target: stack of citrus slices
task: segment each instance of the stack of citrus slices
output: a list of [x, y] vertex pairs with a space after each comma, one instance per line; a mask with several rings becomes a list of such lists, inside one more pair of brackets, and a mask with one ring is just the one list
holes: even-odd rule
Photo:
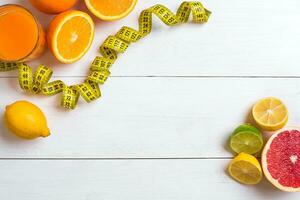
[[[288, 112], [286, 107], [281, 100], [270, 96], [259, 101], [252, 107], [252, 118], [253, 116], [255, 126], [248, 124], [244, 124], [235, 129], [230, 138], [229, 145], [234, 152], [238, 154], [230, 163], [228, 169], [229, 174], [236, 180], [245, 184], [256, 184], [261, 181], [264, 174], [269, 181], [275, 186], [281, 190], [291, 192], [300, 191], [300, 128], [294, 127], [284, 128], [288, 120]], [[264, 147], [262, 131], [275, 131]], [[255, 156], [263, 149], [260, 163]]]

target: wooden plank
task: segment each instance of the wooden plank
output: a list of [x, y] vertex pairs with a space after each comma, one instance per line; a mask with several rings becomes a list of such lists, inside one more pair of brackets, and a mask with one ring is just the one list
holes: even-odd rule
[[52, 199], [60, 200], [71, 199], [84, 199], [93, 200], [104, 199], [109, 200], [122, 199], [127, 200], [131, 199], [160, 200], [179, 200], [186, 199], [193, 200], [204, 199], [245, 200], [283, 199], [288, 200], [296, 199], [300, 197], [300, 193], [284, 193], [274, 188], [265, 180], [257, 186], [248, 186], [242, 185], [232, 180], [225, 172], [228, 160], [150, 160], [92, 161], [86, 160], [82, 161], [67, 161], [63, 160], [57, 161], [35, 160], [33, 161], [0, 161], [0, 175], [1, 179], [0, 186], [0, 192], [2, 199], [19, 200], [21, 196], [23, 200], [29, 200]]
[[[80, 100], [78, 108], [73, 111], [66, 112], [59, 105], [59, 96], [52, 97], [30, 96], [24, 94], [18, 90], [16, 78], [0, 78], [1, 91], [0, 112], [3, 113], [6, 105], [19, 99], [27, 99], [39, 105], [46, 113], [52, 133], [50, 138], [33, 141], [25, 141], [17, 139], [9, 133], [0, 122], [0, 158], [30, 157], [35, 158], [63, 157], [86, 158], [108, 158], [191, 157], [227, 157], [232, 155], [226, 149], [226, 142], [230, 134], [237, 125], [244, 122], [249, 112], [251, 105], [260, 98], [268, 96], [276, 96], [281, 98], [287, 105], [290, 111], [290, 119], [289, 124], [295, 125], [299, 124], [300, 103], [299, 79], [277, 78], [279, 79], [259, 78], [160, 78], [126, 77], [118, 78], [114, 77], [109, 79], [102, 91], [103, 96], [101, 100], [88, 104]], [[74, 78], [69, 78], [64, 80], [69, 83], [78, 82], [82, 79]]]
[[[289, 0], [283, 4], [281, 0], [268, 0], [264, 1], [258, 0], [247, 1], [233, 0], [222, 1], [216, 0], [202, 0], [203, 4], [213, 12], [209, 23], [202, 25], [189, 24], [174, 28], [167, 28], [155, 19], [154, 31], [150, 36], [131, 46], [125, 54], [121, 56], [112, 69], [112, 75], [119, 76], [202, 76], [206, 75], [213, 76], [222, 76], [226, 75], [235, 76], [300, 76], [299, 64], [300, 60], [298, 53], [300, 49], [300, 30], [298, 25], [300, 1], [296, 0]], [[85, 76], [88, 72], [89, 63], [97, 53], [98, 47], [108, 35], [114, 34], [121, 26], [126, 25], [137, 27], [137, 17], [141, 10], [157, 3], [162, 3], [175, 11], [182, 1], [171, 0], [148, 0], [139, 2], [135, 10], [127, 18], [120, 21], [111, 23], [101, 22], [94, 18], [97, 25], [96, 36], [93, 45], [87, 55], [79, 62], [66, 66], [58, 63], [48, 51], [41, 59], [29, 64], [35, 66], [41, 63], [52, 66], [57, 76]], [[21, 3], [36, 14], [46, 27], [53, 16], [39, 13], [26, 1], [11, 0], [10, 3]], [[13, 73], [0, 74], [0, 76], [17, 75]], [[85, 8], [83, 0], [80, 7]]]

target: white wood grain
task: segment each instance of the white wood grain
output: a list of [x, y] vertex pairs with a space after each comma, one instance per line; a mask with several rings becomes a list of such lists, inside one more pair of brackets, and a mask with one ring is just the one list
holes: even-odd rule
[[[80, 101], [78, 110], [67, 112], [58, 107], [59, 96], [52, 97], [32, 96], [24, 94], [19, 89], [15, 72], [0, 73], [0, 112], [4, 113], [4, 106], [18, 99], [25, 99], [33, 102], [42, 108], [47, 116], [52, 133], [51, 137], [39, 140], [25, 141], [14, 137], [0, 122], [0, 199], [17, 200], [34, 200], [49, 199], [62, 200], [71, 199], [88, 200], [143, 199], [147, 200], [218, 199], [227, 200], [253, 199], [257, 200], [272, 199], [289, 200], [299, 198], [299, 194], [282, 193], [275, 189], [265, 180], [257, 186], [247, 186], [241, 185], [230, 179], [225, 170], [232, 154], [226, 150], [226, 142], [231, 131], [238, 125], [246, 120], [251, 105], [262, 96], [278, 96], [285, 102], [290, 111], [289, 124], [296, 125], [300, 123], [300, 107], [299, 78], [245, 78], [251, 76], [300, 76], [298, 53], [300, 49], [299, 9], [300, 2], [296, 0], [283, 1], [277, 0], [253, 1], [227, 0], [202, 0], [203, 4], [213, 12], [209, 22], [204, 25], [189, 24], [174, 28], [167, 28], [158, 21], [154, 19], [154, 31], [149, 37], [130, 47], [125, 55], [121, 55], [111, 71], [113, 76], [102, 89], [103, 96], [101, 100], [90, 104]], [[49, 51], [40, 59], [29, 64], [36, 66], [40, 63], [53, 67], [55, 75], [70, 84], [82, 81], [88, 70], [89, 63], [97, 53], [97, 48], [107, 36], [115, 33], [123, 25], [137, 26], [137, 17], [141, 10], [157, 3], [162, 3], [175, 11], [182, 1], [171, 0], [139, 0], [137, 7], [127, 18], [116, 22], [102, 22], [94, 18], [97, 25], [95, 41], [87, 55], [77, 63], [69, 65], [63, 65], [56, 62]], [[53, 16], [43, 14], [37, 11], [25, 0], [2, 0], [0, 4], [13, 3], [22, 4], [33, 12], [46, 27]], [[146, 159], [148, 158], [207, 158], [203, 159]], [[82, 0], [78, 8], [87, 11]], [[129, 158], [147, 158], [144, 160], [126, 160]], [[169, 76], [196, 76], [200, 77], [170, 77]], [[223, 76], [244, 76], [239, 78], [232, 78]], [[202, 76], [222, 76], [212, 78]], [[165, 76], [169, 77], [149, 77], [147, 76]]]
[[25, 161], [0, 161], [0, 175], [1, 179], [0, 186], [0, 195], [1, 199], [9, 199], [36, 200], [45, 199], [49, 200], [53, 199], [58, 200], [74, 199], [79, 200], [97, 200], [101, 199], [110, 200], [120, 199], [127, 200], [135, 199], [154, 200], [179, 200], [186, 199], [190, 200], [209, 199], [238, 200], [263, 200], [267, 199], [278, 200], [294, 200], [300, 197], [300, 193], [283, 193], [274, 188], [265, 179], [261, 184], [254, 186], [246, 186], [238, 183], [229, 178], [225, 172], [229, 160], [131, 160], [127, 161], [123, 160], [119, 161], [115, 160], [111, 161], [49, 161], [45, 160], [41, 161]]
[[[300, 14], [299, 10], [300, 0], [291, 0], [283, 2], [279, 0], [254, 0], [250, 1], [230, 0], [223, 1], [217, 0], [202, 0], [203, 4], [213, 12], [209, 22], [204, 25], [189, 24], [174, 28], [168, 28], [161, 24], [158, 20], [154, 20], [155, 24], [153, 33], [148, 37], [130, 47], [126, 53], [122, 55], [112, 68], [112, 75], [119, 76], [146, 76], [150, 75], [161, 76], [201, 76], [205, 75], [216, 76], [232, 75], [237, 76], [261, 75], [268, 76], [300, 76], [299, 64], [300, 60], [300, 33], [299, 24]], [[87, 55], [80, 61], [74, 64], [64, 66], [56, 62], [48, 51], [41, 59], [32, 63], [35, 67], [39, 62], [52, 66], [57, 76], [83, 76], [87, 74], [90, 62], [97, 53], [98, 47], [108, 35], [114, 34], [121, 26], [126, 25], [137, 27], [137, 18], [140, 11], [157, 3], [162, 3], [175, 11], [182, 1], [166, 0], [140, 0], [135, 10], [125, 19], [115, 22], [102, 22], [94, 18], [97, 25], [94, 43]], [[34, 12], [46, 27], [52, 17], [38, 12], [26, 0], [2, 0], [0, 4], [16, 2], [22, 4]], [[1, 74], [0, 76], [15, 75], [15, 73]], [[86, 10], [82, 2], [79, 8]]]
[[[52, 134], [49, 138], [33, 141], [24, 141], [14, 137], [0, 124], [0, 158], [27, 157], [38, 158], [42, 157], [107, 158], [124, 158], [137, 157], [141, 158], [154, 157], [227, 157], [232, 155], [226, 149], [226, 142], [232, 130], [246, 119], [252, 104], [259, 99], [266, 96], [276, 96], [281, 98], [287, 105], [290, 111], [290, 119], [289, 124], [296, 125], [300, 123], [300, 106], [299, 79], [241, 78], [173, 78], [125, 77], [119, 78], [113, 77], [108, 80], [109, 84], [105, 85], [102, 90], [103, 96], [101, 100], [88, 104], [81, 100], [76, 110], [67, 112], [58, 106], [59, 96], [54, 97], [28, 96], [17, 90], [17, 78], [0, 78], [1, 91], [7, 91], [1, 94], [0, 112], [4, 111], [4, 106], [18, 99], [27, 99], [39, 105], [45, 112], [48, 119]], [[64, 80], [71, 83], [80, 80], [77, 78], [69, 78]]]

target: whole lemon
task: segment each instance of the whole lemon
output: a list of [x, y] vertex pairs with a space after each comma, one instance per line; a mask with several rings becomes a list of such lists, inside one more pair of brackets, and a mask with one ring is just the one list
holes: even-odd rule
[[38, 137], [46, 137], [50, 135], [50, 131], [47, 125], [47, 121], [45, 116], [41, 110], [35, 105], [27, 101], [18, 101], [10, 105], [6, 106], [5, 117], [5, 121], [8, 128], [16, 135], [22, 138], [27, 139], [34, 139]]

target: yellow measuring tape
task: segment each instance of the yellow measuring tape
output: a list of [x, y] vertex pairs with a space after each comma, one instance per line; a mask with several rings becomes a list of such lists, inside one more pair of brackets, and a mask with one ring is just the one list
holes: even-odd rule
[[207, 22], [211, 12], [203, 7], [203, 5], [199, 2], [183, 2], [180, 6], [176, 14], [172, 13], [169, 9], [162, 5], [156, 5], [142, 11], [139, 17], [139, 31], [126, 26], [122, 27], [115, 36], [109, 36], [99, 48], [102, 57], [98, 56], [95, 58], [91, 65], [89, 74], [83, 83], [70, 86], [65, 85], [60, 79], [49, 83], [49, 81], [53, 73], [51, 69], [42, 65], [39, 66], [35, 73], [33, 73], [31, 67], [30, 67], [24, 63], [8, 63], [0, 62], [0, 71], [8, 71], [18, 69], [19, 73], [19, 83], [21, 88], [26, 91], [36, 94], [41, 92], [45, 95], [54, 95], [62, 92], [62, 96], [61, 105], [66, 108], [71, 109], [75, 109], [80, 95], [84, 98], [86, 102], [91, 102], [101, 97], [99, 85], [104, 84], [110, 74], [109, 69], [114, 63], [117, 58], [117, 53], [124, 53], [128, 47], [130, 43], [135, 42], [143, 38], [151, 32], [152, 28], [152, 14], [156, 15], [165, 24], [169, 26], [173, 26], [188, 22], [187, 21], [192, 13], [194, 23], [203, 23]]

